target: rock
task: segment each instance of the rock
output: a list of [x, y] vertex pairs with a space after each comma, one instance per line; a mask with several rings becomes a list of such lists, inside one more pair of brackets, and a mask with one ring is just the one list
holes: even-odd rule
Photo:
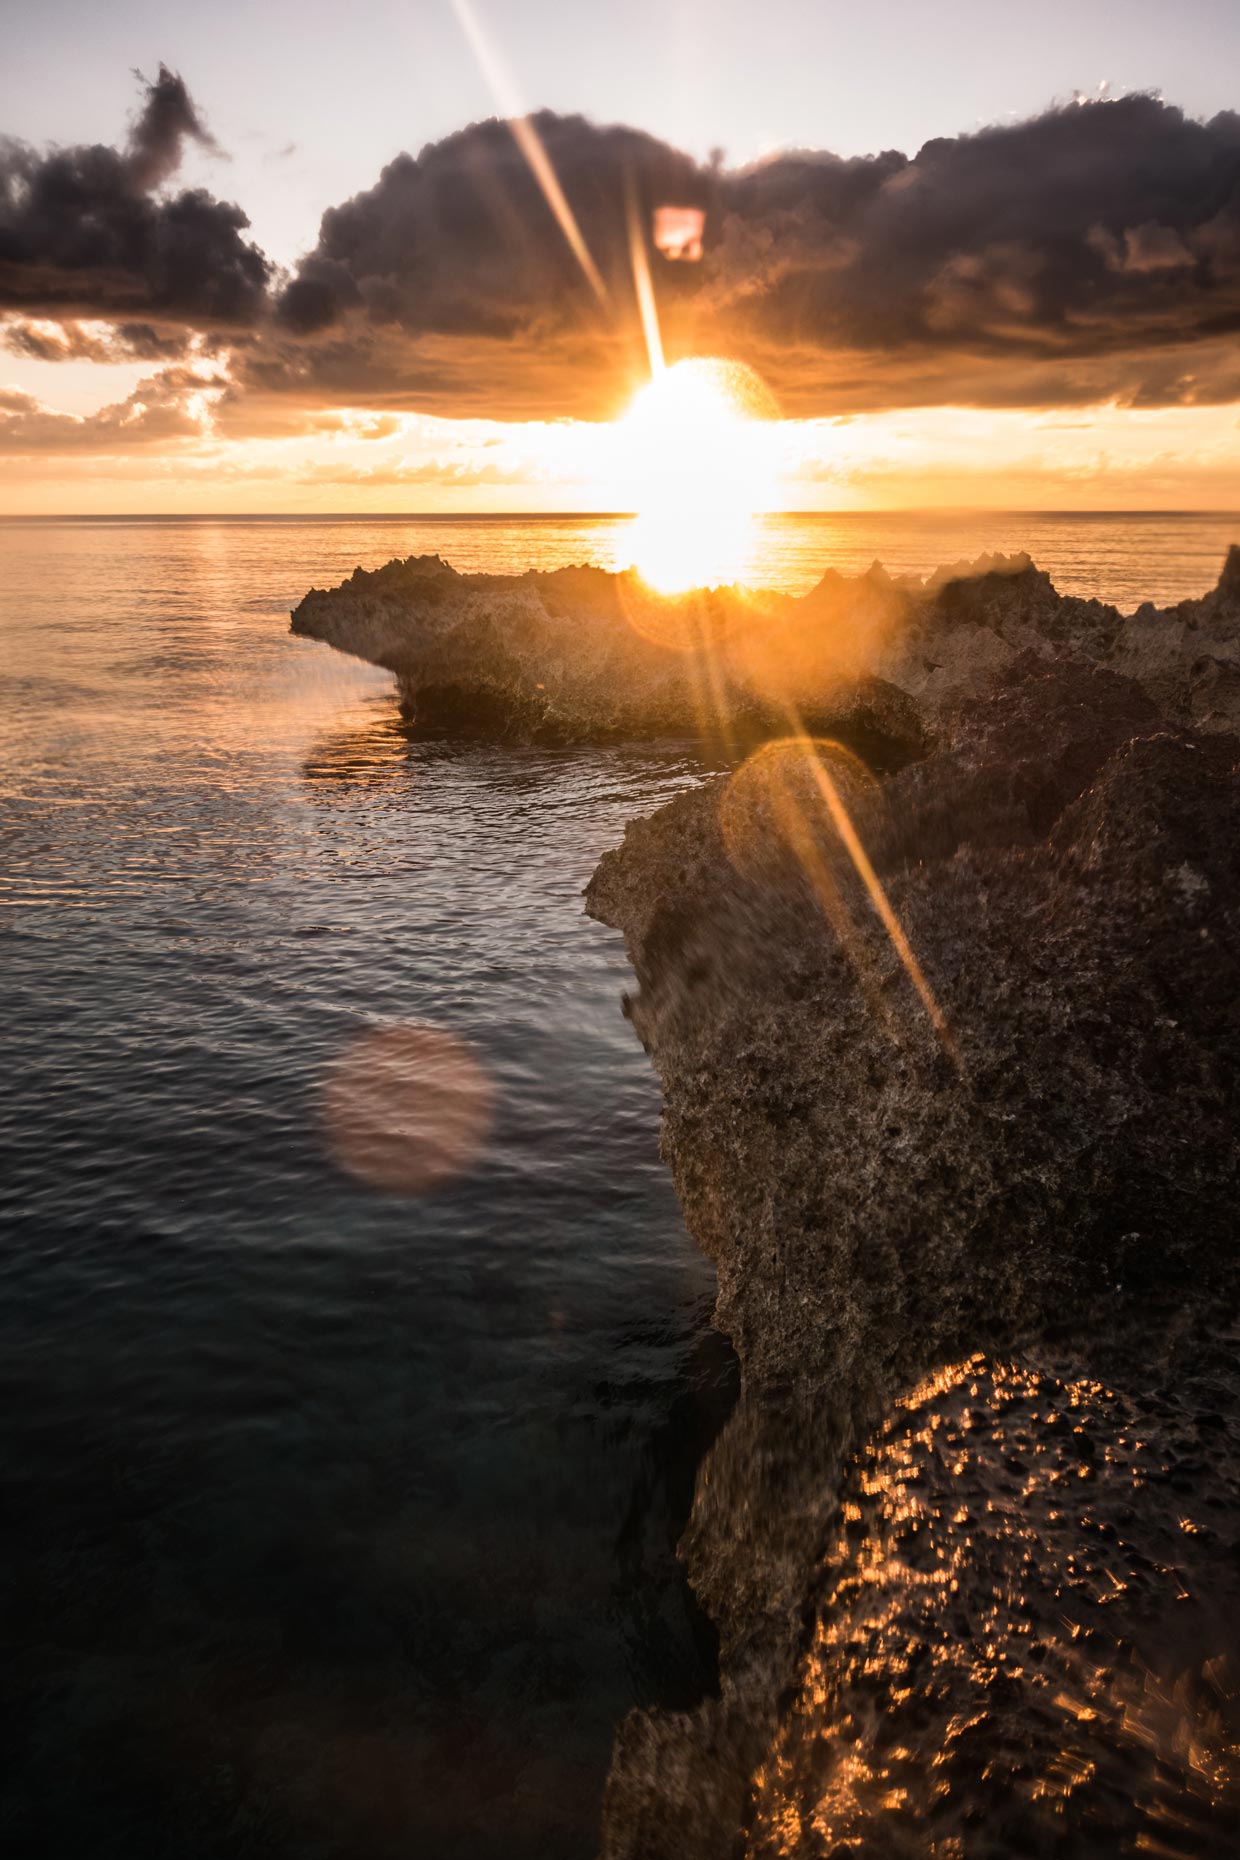
[[[436, 556], [391, 563], [370, 575], [360, 570], [333, 592], [311, 591], [292, 615], [292, 629], [395, 671], [405, 712], [426, 729], [466, 729], [522, 741], [564, 741], [695, 733], [710, 723], [701, 680], [702, 641], [723, 637], [739, 603], [733, 592], [695, 595], [679, 602], [654, 601], [635, 579], [585, 567], [517, 576], [459, 575]], [[686, 647], [692, 636], [701, 651]]]
[[1240, 547], [1232, 545], [1217, 587], [1200, 600], [1188, 600], [1162, 612], [1147, 604], [1123, 622], [1108, 661], [1112, 668], [1139, 681], [1171, 719], [1206, 729], [1240, 730]]
[[[978, 696], [940, 700], [931, 752], [878, 783], [841, 751], [778, 746], [632, 826], [592, 879], [587, 908], [624, 932], [641, 990], [627, 1009], [664, 1083], [664, 1144], [690, 1228], [719, 1271], [718, 1319], [741, 1357], [741, 1404], [704, 1466], [683, 1548], [695, 1589], [721, 1631], [721, 1693], [693, 1715], [632, 1720], [619, 1735], [606, 1803], [603, 1854], [620, 1856], [1095, 1853], [1110, 1830], [1153, 1847], [1174, 1826], [1180, 1852], [1219, 1853], [1240, 1802], [1237, 1671], [1240, 1576], [1229, 1543], [1201, 1523], [1211, 1506], [1233, 1525], [1240, 1499], [1240, 1386], [1234, 1362], [1240, 1095], [1240, 742], [1174, 727], [1141, 686], [1048, 646], [1060, 609], [1043, 578], [1012, 576], [995, 636], [1021, 650]], [[933, 599], [967, 627], [974, 599], [994, 619], [993, 590], [951, 583]], [[1224, 645], [1232, 594], [1222, 585], [1211, 609], [1182, 623]], [[1070, 624], [1109, 657], [1124, 626], [1093, 610]], [[847, 846], [852, 831], [873, 866], [868, 886]]]
[[292, 615], [292, 629], [395, 671], [406, 711], [427, 729], [469, 729], [519, 740], [563, 741], [694, 733], [733, 742], [804, 726], [824, 733], [847, 732], [888, 762], [921, 753], [936, 737], [941, 715], [964, 694], [982, 692], [1023, 652], [1107, 664], [1146, 685], [1170, 719], [1206, 730], [1233, 728], [1240, 718], [1240, 552], [1234, 547], [1215, 591], [1164, 613], [1147, 607], [1128, 619], [1104, 603], [1062, 597], [1025, 556], [983, 559], [920, 580], [893, 581], [878, 565], [855, 579], [830, 572], [803, 598], [725, 588], [664, 599], [634, 576], [581, 567], [511, 576], [458, 574], [436, 556], [413, 558], [354, 576], [333, 591], [311, 590]]
[[663, 602], [631, 578], [585, 568], [509, 577], [459, 576], [436, 558], [410, 559], [303, 601], [293, 628], [390, 667], [420, 723], [535, 740], [706, 732], [734, 752], [735, 770], [632, 825], [590, 882], [588, 909], [624, 933], [640, 989], [626, 1008], [663, 1081], [664, 1147], [690, 1228], [718, 1270], [717, 1320], [741, 1359], [741, 1399], [702, 1467], [681, 1554], [720, 1636], [720, 1690], [691, 1713], [634, 1713], [619, 1729], [604, 1807], [603, 1860], [932, 1855], [951, 1860], [1129, 1851], [1225, 1854], [1240, 1815], [1240, 1334], [1235, 1236], [1240, 1103], [1240, 549], [1232, 548], [1216, 590], [1164, 612], [1064, 599], [1025, 557], [946, 570], [924, 583], [829, 574], [801, 600], [726, 589]]

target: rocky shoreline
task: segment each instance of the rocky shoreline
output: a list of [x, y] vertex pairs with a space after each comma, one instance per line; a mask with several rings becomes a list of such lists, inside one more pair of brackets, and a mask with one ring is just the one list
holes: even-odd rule
[[[664, 1147], [691, 1230], [718, 1267], [718, 1318], [742, 1361], [741, 1404], [703, 1470], [685, 1548], [694, 1589], [721, 1628], [723, 1693], [690, 1720], [641, 1719], [621, 1733], [607, 1801], [606, 1855], [728, 1854], [742, 1826], [746, 1854], [911, 1853], [1095, 1852], [1115, 1792], [1151, 1799], [1118, 1824], [1153, 1836], [1168, 1817], [1218, 1841], [1221, 1812], [1188, 1760], [1217, 1720], [1221, 1799], [1240, 1807], [1233, 1666], [1240, 1616], [1235, 1534], [1240, 1508], [1235, 1354], [1211, 1335], [1234, 1309], [1240, 975], [1237, 741], [1172, 729], [1135, 684], [1086, 666], [1033, 661], [943, 721], [937, 748], [887, 780], [849, 793], [849, 812], [951, 1034], [944, 1046], [822, 803], [804, 750], [773, 776], [798, 810], [794, 823], [761, 792], [749, 843], [727, 831], [735, 776], [680, 798], [628, 832], [591, 881], [588, 908], [624, 932], [640, 987], [627, 1009], [664, 1082]], [[684, 1817], [710, 1801], [719, 1821], [693, 1845]]]
[[459, 574], [437, 556], [413, 557], [354, 574], [334, 590], [311, 590], [292, 613], [291, 630], [393, 671], [406, 715], [427, 731], [463, 729], [512, 741], [571, 742], [693, 733], [737, 743], [787, 731], [791, 716], [811, 730], [850, 730], [919, 754], [934, 739], [939, 717], [963, 695], [978, 694], [1027, 651], [1052, 660], [1068, 652], [1140, 682], [1170, 721], [1213, 730], [1240, 729], [1240, 550], [1233, 547], [1215, 590], [1166, 610], [1144, 605], [1128, 617], [1102, 602], [1061, 596], [1026, 556], [994, 557], [941, 570], [927, 580], [892, 580], [879, 565], [853, 579], [830, 571], [803, 597], [725, 588], [662, 598], [634, 577], [585, 566], [519, 575]]
[[691, 1230], [719, 1272], [717, 1319], [741, 1358], [741, 1401], [701, 1470], [683, 1549], [695, 1590], [721, 1632], [720, 1692], [689, 1714], [636, 1713], [619, 1730], [602, 1825], [605, 1857], [1225, 1853], [1240, 1809], [1240, 1387], [1235, 1250], [1240, 1096], [1240, 550], [1233, 548], [1216, 591], [1165, 612], [1064, 599], [1021, 557], [911, 583], [829, 576], [802, 601], [728, 591], [671, 602], [661, 620], [629, 579], [586, 569], [510, 578], [464, 577], [425, 557], [306, 596], [293, 628], [391, 667], [418, 722], [440, 728], [458, 718], [520, 741], [706, 730], [735, 746], [734, 770], [632, 825], [590, 882], [586, 908], [623, 932], [639, 987], [626, 1008], [663, 1081], [665, 1151]]

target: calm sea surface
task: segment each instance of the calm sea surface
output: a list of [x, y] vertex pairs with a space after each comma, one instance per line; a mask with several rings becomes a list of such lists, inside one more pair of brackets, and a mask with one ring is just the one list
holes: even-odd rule
[[[413, 739], [402, 729], [387, 677], [287, 634], [287, 611], [307, 588], [411, 552], [438, 551], [461, 569], [624, 561], [626, 524], [602, 519], [386, 519], [7, 522], [0, 525], [0, 925], [5, 997], [0, 1157], [0, 1480], [6, 1717], [0, 1827], [4, 1852], [60, 1860], [216, 1860], [232, 1854], [330, 1860], [589, 1855], [613, 1724], [634, 1703], [687, 1703], [710, 1679], [713, 1649], [672, 1556], [699, 1455], [730, 1401], [733, 1367], [706, 1324], [712, 1292], [657, 1156], [658, 1087], [619, 1010], [629, 975], [618, 937], [582, 917], [580, 888], [626, 821], [708, 773], [687, 744], [545, 752]], [[763, 527], [751, 579], [804, 588], [827, 566], [922, 570], [987, 549], [1027, 548], [1063, 589], [1135, 604], [1204, 592], [1240, 522], [1220, 516], [1116, 517], [774, 518]], [[492, 1136], [459, 1177], [420, 1199], [375, 1191], [341, 1172], [325, 1142], [324, 1087], [333, 1066], [375, 1024], [443, 1028], [468, 1043], [496, 1093]]]

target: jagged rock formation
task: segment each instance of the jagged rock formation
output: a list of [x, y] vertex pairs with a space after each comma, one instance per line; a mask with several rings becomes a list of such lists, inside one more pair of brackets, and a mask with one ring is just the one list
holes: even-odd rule
[[[633, 824], [591, 881], [587, 908], [624, 932], [641, 989], [628, 1011], [664, 1082], [665, 1146], [690, 1227], [719, 1269], [718, 1319], [742, 1358], [741, 1406], [705, 1464], [684, 1546], [694, 1586], [722, 1632], [722, 1694], [685, 1719], [639, 1715], [621, 1729], [608, 1790], [605, 1856], [1097, 1854], [1119, 1839], [1177, 1853], [1224, 1853], [1240, 1804], [1240, 1562], [1240, 1388], [1233, 1347], [1211, 1337], [1235, 1315], [1240, 1096], [1240, 742], [1174, 728], [1131, 679], [1026, 654], [986, 694], [941, 710], [934, 753], [875, 784], [837, 751], [779, 750]], [[831, 796], [842, 802], [919, 964], [924, 1000], [852, 859]]]
[[943, 571], [926, 582], [892, 580], [879, 567], [852, 579], [830, 572], [802, 599], [727, 588], [670, 599], [655, 595], [635, 576], [582, 567], [516, 576], [460, 575], [435, 556], [396, 561], [370, 574], [359, 569], [336, 590], [308, 593], [292, 615], [292, 629], [395, 671], [406, 710], [428, 729], [465, 727], [519, 740], [564, 741], [701, 732], [729, 738], [787, 730], [790, 716], [814, 730], [870, 733], [906, 754], [933, 741], [942, 709], [964, 693], [981, 691], [1025, 650], [1055, 658], [1069, 652], [1141, 679], [1170, 718], [1203, 729], [1240, 727], [1240, 549], [1233, 548], [1216, 590], [1163, 613], [1147, 606], [1126, 619], [1106, 604], [1062, 597], [1026, 557], [993, 558]]
[[1024, 559], [944, 572], [924, 584], [829, 575], [802, 601], [725, 590], [662, 604], [629, 578], [583, 569], [515, 577], [458, 576], [434, 558], [395, 564], [301, 603], [293, 628], [390, 667], [421, 721], [553, 740], [708, 730], [736, 748], [736, 770], [632, 825], [591, 881], [587, 908], [624, 932], [640, 989], [627, 1008], [664, 1084], [664, 1146], [691, 1229], [719, 1271], [718, 1319], [742, 1360], [742, 1398], [703, 1467], [682, 1548], [696, 1592], [721, 1632], [720, 1692], [688, 1714], [635, 1713], [619, 1730], [602, 1823], [604, 1860], [1057, 1856], [1229, 1854], [1240, 1810], [1240, 1396], [1236, 1207], [1240, 1184], [1240, 723], [1240, 549], [1233, 548], [1214, 592], [1161, 613], [1065, 599]]

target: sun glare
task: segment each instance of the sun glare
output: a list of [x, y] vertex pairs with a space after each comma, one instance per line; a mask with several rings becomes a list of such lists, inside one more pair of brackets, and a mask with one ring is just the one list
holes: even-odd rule
[[772, 424], [778, 413], [771, 395], [751, 368], [716, 358], [692, 358], [660, 371], [641, 389], [616, 428], [621, 479], [636, 515], [630, 543], [633, 565], [650, 587], [667, 594], [739, 580], [752, 555], [754, 515], [769, 507], [776, 478]]

